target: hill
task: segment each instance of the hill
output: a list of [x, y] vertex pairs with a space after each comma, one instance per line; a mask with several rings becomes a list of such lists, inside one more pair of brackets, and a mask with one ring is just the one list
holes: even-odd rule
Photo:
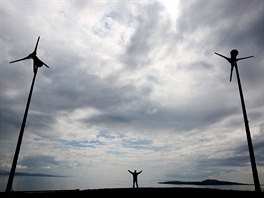
[[167, 184], [184, 185], [251, 185], [249, 184], [239, 183], [235, 182], [225, 181], [221, 181], [213, 179], [205, 179], [207, 180], [199, 181], [171, 181], [159, 182], [159, 184]]

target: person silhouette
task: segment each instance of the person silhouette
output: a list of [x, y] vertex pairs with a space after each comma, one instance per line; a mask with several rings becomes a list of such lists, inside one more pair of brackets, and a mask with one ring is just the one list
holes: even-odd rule
[[135, 170], [133, 171], [135, 172], [130, 171], [130, 170], [127, 171], [133, 175], [133, 188], [135, 188], [135, 184], [138, 189], [138, 182], [137, 177], [142, 171], [142, 170], [138, 172]]

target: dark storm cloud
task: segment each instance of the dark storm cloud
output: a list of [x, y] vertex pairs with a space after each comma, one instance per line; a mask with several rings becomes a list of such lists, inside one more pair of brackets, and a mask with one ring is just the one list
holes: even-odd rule
[[263, 1], [259, 0], [254, 0], [249, 2], [245, 0], [234, 0], [227, 3], [224, 1], [193, 1], [185, 2], [181, 1], [183, 9], [183, 14], [179, 24], [179, 30], [183, 35], [185, 34], [189, 35], [190, 32], [193, 32], [198, 29], [202, 29], [207, 27], [212, 29], [212, 30], [216, 29], [215, 37], [207, 39], [213, 40], [217, 40], [219, 45], [230, 46], [232, 47], [232, 45], [237, 46], [241, 43], [247, 44], [253, 40], [255, 45], [259, 46], [261, 41], [263, 41]]
[[[99, 122], [112, 124], [119, 120], [119, 122], [131, 122], [131, 113], [129, 112], [118, 114], [115, 109], [118, 109], [123, 106], [127, 109], [126, 105], [135, 103], [140, 104], [143, 100], [147, 99], [148, 95], [151, 91], [151, 88], [145, 87], [136, 87], [130, 84], [124, 85], [120, 85], [116, 83], [116, 78], [111, 77], [105, 78], [101, 78], [97, 76], [89, 74], [80, 70], [74, 70], [66, 67], [62, 76], [54, 78], [53, 82], [46, 84], [45, 83], [36, 88], [34, 94], [34, 100], [32, 100], [31, 109], [32, 111], [27, 118], [32, 120], [28, 121], [28, 126], [41, 129], [41, 128], [46, 127], [46, 131], [56, 120], [57, 114], [62, 111], [71, 112], [78, 109], [88, 108], [93, 108], [103, 112], [100, 116], [90, 118], [89, 123], [95, 123], [99, 124]], [[87, 119], [82, 119], [81, 122], [87, 122]]]
[[[189, 3], [181, 2], [183, 6], [183, 14], [178, 24], [178, 30], [187, 38], [197, 31], [208, 30], [208, 28], [211, 32], [208, 36], [197, 43], [190, 43], [196, 49], [200, 48], [203, 52], [207, 48], [216, 51], [230, 57], [229, 51], [235, 48], [239, 50], [239, 57], [254, 55], [254, 58], [246, 60], [242, 60], [238, 62], [239, 71], [249, 115], [251, 114], [251, 107], [258, 108], [256, 107], [262, 108], [263, 104], [263, 71], [264, 27], [263, 23], [264, 15], [263, 9], [264, 7], [264, 2], [259, 0], [251, 1], [250, 2], [242, 0], [243, 1], [230, 1], [228, 4], [223, 1], [193, 1]], [[223, 59], [220, 65], [215, 65], [220, 68], [219, 75], [222, 79], [224, 74], [228, 74], [230, 71], [229, 63]], [[257, 113], [250, 119], [256, 118], [258, 119], [262, 116]], [[236, 78], [234, 74], [232, 83], [236, 83]], [[221, 60], [215, 57], [215, 63]], [[239, 105], [239, 98], [237, 98], [237, 102]]]
[[41, 169], [46, 169], [48, 166], [49, 168], [54, 166], [59, 165], [59, 163], [58, 161], [54, 159], [54, 157], [46, 155], [41, 155], [43, 156], [28, 156], [23, 158], [18, 164], [22, 164], [21, 165], [26, 167], [28, 170], [32, 170], [34, 171], [36, 169], [40, 170]]
[[[238, 167], [250, 167], [250, 159], [247, 145], [245, 140], [245, 143], [238, 145], [233, 148], [227, 148], [227, 151], [233, 151], [234, 152], [231, 156], [227, 157], [216, 158], [211, 156], [210, 157], [206, 156], [193, 157], [193, 161], [188, 161], [183, 168], [181, 172], [176, 171], [167, 176], [171, 178], [183, 179], [187, 180], [191, 178], [194, 179], [202, 179], [214, 176], [215, 178], [224, 171], [230, 171], [231, 173], [232, 167], [238, 169]], [[255, 143], [253, 141], [255, 157], [256, 159], [256, 163], [259, 168], [263, 166], [264, 162], [263, 153], [264, 146], [263, 141], [260, 136]], [[261, 171], [258, 173], [261, 174]]]
[[[135, 129], [139, 132], [143, 129], [154, 132], [154, 131], [167, 130], [187, 131], [195, 129], [203, 129], [222, 120], [236, 112], [236, 108], [231, 107], [227, 105], [212, 106], [208, 105], [208, 107], [203, 106], [202, 102], [200, 107], [199, 104], [190, 105], [186, 106], [181, 106], [175, 109], [165, 108], [155, 108], [156, 104], [149, 104], [145, 103], [140, 103], [136, 106], [131, 107], [131, 109], [113, 110], [109, 112], [104, 112], [103, 114], [94, 116], [91, 118], [83, 120], [90, 123], [104, 125], [109, 127], [112, 126], [118, 126], [120, 127], [125, 126], [130, 127]], [[209, 102], [204, 102], [207, 104]], [[150, 106], [153, 105], [153, 108]]]
[[[255, 137], [252, 140], [253, 148], [256, 161], [256, 162], [259, 166], [263, 166], [264, 164], [264, 154], [263, 156], [264, 150], [264, 140], [262, 136], [260, 135]], [[235, 149], [235, 153], [237, 156], [240, 155], [247, 156], [246, 161], [249, 161], [249, 155], [248, 146], [246, 143], [241, 145]]]
[[[116, 84], [115, 79], [111, 78], [101, 78], [97, 76], [83, 73], [80, 71], [74, 71], [67, 73], [60, 79], [52, 85], [52, 87], [41, 93], [47, 96], [53, 95], [52, 96], [51, 100], [46, 100], [54, 110], [55, 109], [61, 110], [60, 109], [72, 111], [72, 110], [82, 108], [89, 107], [93, 107], [97, 109], [105, 109], [105, 110], [113, 108], [117, 106], [121, 106], [128, 103], [141, 98], [140, 94], [147, 90], [144, 88], [138, 88], [132, 85], [121, 85]], [[54, 102], [57, 100], [58, 104]]]
[[[220, 120], [235, 110], [234, 108], [212, 107], [185, 106], [181, 109], [162, 109], [152, 115], [147, 114], [149, 106], [158, 106], [148, 101], [148, 96], [151, 92], [151, 88], [141, 88], [131, 84], [121, 86], [117, 84], [115, 79], [119, 78], [118, 74], [112, 77], [102, 78], [88, 73], [78, 66], [86, 60], [78, 52], [78, 50], [70, 50], [69, 45], [60, 41], [53, 44], [48, 53], [53, 58], [49, 59], [50, 69], [42, 68], [38, 75], [38, 80], [48, 78], [47, 83], [40, 83], [36, 82], [31, 108], [32, 112], [28, 117], [32, 120], [27, 123], [34, 127], [47, 127], [53, 124], [59, 111], [67, 111], [71, 112], [77, 109], [92, 107], [103, 112], [103, 113], [88, 119], [82, 119], [89, 123], [106, 125], [132, 123], [143, 127], [154, 126], [158, 128], [166, 129], [166, 127], [175, 128], [182, 130], [190, 130], [194, 128], [203, 128]], [[173, 38], [169, 20], [160, 15], [165, 9], [158, 3], [151, 3], [144, 8], [145, 15], [138, 16], [138, 26], [134, 34], [123, 58], [125, 65], [129, 68], [136, 68], [140, 66], [146, 67], [153, 61], [152, 52], [163, 45], [168, 45]], [[209, 26], [213, 25], [213, 20], [209, 17], [204, 17], [209, 12], [213, 13], [211, 5], [206, 1], [204, 5], [195, 3], [183, 13], [194, 13], [191, 15], [184, 15], [177, 31], [184, 31], [189, 34], [197, 28], [201, 30], [205, 26]], [[186, 71], [193, 70], [198, 71], [202, 69], [209, 70], [216, 66], [200, 60], [189, 65], [182, 66]], [[260, 75], [257, 69], [252, 71], [250, 76], [254, 76], [256, 73]], [[222, 15], [224, 11], [218, 11], [215, 17]], [[135, 102], [137, 106], [128, 107]], [[127, 109], [119, 109], [123, 106], [127, 106]], [[85, 58], [92, 60], [93, 56]], [[216, 8], [219, 4], [220, 8], [222, 3], [217, 3]], [[40, 39], [40, 47], [46, 43], [42, 44]], [[200, 24], [196, 26], [191, 26], [194, 24]], [[230, 71], [227, 65], [227, 71]], [[63, 52], [63, 56], [59, 55]], [[155, 78], [156, 81], [160, 80]]]
[[28, 116], [27, 127], [30, 128], [35, 132], [44, 130], [49, 131], [51, 130], [53, 125], [56, 121], [55, 116], [50, 113], [39, 113], [41, 112], [36, 113], [31, 111]]
[[264, 30], [263, 23], [263, 19], [264, 15], [263, 10], [263, 1], [257, 0], [253, 1], [232, 1], [232, 5], [224, 10], [221, 15], [226, 17], [226, 19], [233, 19], [227, 25], [226, 23], [225, 30], [222, 25], [221, 35], [218, 38], [218, 43], [219, 45], [223, 44], [229, 46], [232, 50], [232, 47], [236, 46], [240, 46], [246, 49], [249, 49], [248, 45], [249, 46], [256, 48], [254, 51], [259, 50], [263, 50], [263, 45], [260, 43], [263, 43], [263, 34]]
[[110, 112], [112, 113], [106, 113], [104, 114], [99, 116], [95, 116], [88, 120], [90, 123], [101, 124], [99, 123], [103, 124], [102, 123], [108, 124], [119, 123], [128, 123], [132, 122], [132, 117], [125, 114], [121, 114]]
[[20, 118], [16, 115], [18, 115], [17, 111], [15, 111], [9, 108], [4, 107], [2, 108], [1, 109], [1, 117], [0, 121], [1, 129], [1, 138], [6, 139], [7, 139], [14, 135], [17, 135], [19, 131], [18, 130], [21, 125], [22, 121], [22, 118]]
[[[213, 158], [209, 158], [211, 159], [205, 158], [199, 159], [199, 165], [202, 166], [229, 166], [241, 167], [250, 165], [250, 159], [249, 155], [248, 146], [245, 139], [244, 143], [240, 144], [234, 148], [233, 149], [227, 148], [229, 152], [233, 150], [234, 153], [229, 157]], [[253, 139], [252, 143], [254, 148], [254, 153], [257, 165], [262, 166], [263, 166], [264, 162], [263, 152], [264, 150], [264, 143], [262, 138], [259, 134], [259, 137]]]
[[230, 115], [234, 112], [234, 109], [228, 107], [220, 106], [210, 107], [207, 109], [206, 107], [197, 105], [187, 105], [189, 106], [180, 107], [173, 110], [169, 109], [165, 109], [158, 113], [153, 115], [152, 119], [156, 120], [151, 122], [160, 122], [164, 129], [168, 127], [174, 128], [175, 130], [186, 131], [196, 129], [204, 129], [209, 126], [217, 122]]
[[[51, 56], [49, 62], [45, 61], [51, 68], [40, 68], [37, 77], [34, 89], [28, 118], [27, 127], [40, 130], [49, 130], [56, 120], [57, 113], [61, 111], [68, 111], [70, 112], [79, 109], [90, 107], [101, 110], [114, 109], [118, 107], [140, 99], [142, 94], [145, 93], [145, 98], [150, 90], [147, 87], [139, 88], [131, 84], [119, 85], [115, 82], [118, 76], [114, 75], [109, 77], [103, 78], [87, 73], [86, 70], [80, 68], [79, 65], [86, 60], [78, 54], [78, 51], [71, 51], [67, 48], [62, 46], [67, 45], [59, 41], [51, 45], [53, 46], [48, 52]], [[31, 66], [29, 67], [28, 77], [19, 75], [17, 81], [20, 77], [22, 82], [26, 78], [30, 79], [26, 82], [14, 83], [14, 89], [20, 91], [16, 86], [20, 86], [27, 83], [27, 87], [24, 86], [24, 92], [17, 95], [21, 98], [12, 98], [12, 100], [7, 99], [5, 93], [1, 95], [1, 101], [6, 101], [6, 106], [14, 106], [20, 99], [21, 117], [16, 119], [22, 119], [22, 112], [24, 109], [26, 103], [26, 99], [32, 77]], [[1, 127], [1, 131], [7, 131], [6, 127], [10, 127], [19, 128], [21, 123], [17, 121], [15, 126], [13, 126], [15, 118], [11, 118], [13, 114], [6, 109], [6, 113], [0, 115], [2, 116], [10, 114], [7, 121]], [[3, 82], [9, 82], [8, 80], [10, 75], [16, 75], [13, 73], [9, 75], [5, 75]], [[20, 67], [24, 67], [25, 63], [19, 61]], [[40, 38], [39, 48], [43, 45]], [[116, 120], [117, 116], [112, 115], [112, 119]], [[31, 60], [25, 62], [32, 64]], [[63, 52], [63, 56], [59, 55]], [[13, 115], [17, 117], [19, 115]], [[124, 120], [126, 118], [120, 118]]]
[[[17, 89], [15, 85], [12, 85], [9, 89], [11, 90], [7, 90], [5, 82], [7, 81], [2, 81], [3, 79], [1, 75], [1, 92], [0, 96], [1, 106], [0, 104], [1, 117], [0, 121], [1, 137], [6, 138], [7, 136], [12, 137], [13, 134], [17, 134], [21, 125], [24, 113], [26, 103], [27, 99], [27, 94], [26, 94], [21, 92], [23, 90], [24, 92], [25, 87], [20, 87], [22, 85], [19, 83], [13, 83], [15, 84], [20, 88], [18, 92], [14, 91]], [[15, 79], [16, 79], [14, 76], [13, 82], [18, 82], [19, 80], [18, 81], [14, 80]], [[26, 93], [30, 90], [25, 90], [27, 92]], [[14, 93], [14, 96], [11, 95]]]
[[147, 67], [154, 62], [155, 56], [154, 52], [159, 48], [166, 47], [169, 41], [167, 37], [171, 32], [170, 21], [166, 18], [161, 15], [164, 10], [164, 6], [163, 8], [160, 3], [155, 2], [150, 4], [146, 5], [145, 9], [142, 10], [143, 13], [137, 17], [138, 26], [137, 26], [136, 30], [131, 38], [130, 44], [126, 49], [125, 54], [121, 58], [125, 65], [127, 67], [131, 69], [139, 69], [142, 67]]
[[[264, 27], [263, 23], [264, 15], [263, 10], [264, 2], [260, 0], [247, 1], [245, 0], [240, 1], [236, 0], [227, 3], [224, 1], [191, 1], [187, 2], [181, 1], [183, 15], [177, 26], [177, 29], [180, 36], [187, 39], [193, 37], [191, 36], [197, 32], [203, 32], [203, 29], [206, 37], [200, 40], [190, 43], [190, 47], [209, 53], [213, 53], [214, 50], [227, 56], [230, 56], [229, 52], [234, 48], [239, 50], [239, 57], [254, 55], [255, 59], [245, 60], [238, 63], [240, 67], [243, 67], [244, 71], [241, 69], [241, 74], [245, 73], [244, 81], [252, 86], [255, 86], [261, 84], [261, 78], [263, 75], [263, 66], [258, 64], [263, 60], [263, 54], [262, 52], [264, 47], [263, 42]], [[208, 30], [211, 31], [209, 35], [207, 34]]]

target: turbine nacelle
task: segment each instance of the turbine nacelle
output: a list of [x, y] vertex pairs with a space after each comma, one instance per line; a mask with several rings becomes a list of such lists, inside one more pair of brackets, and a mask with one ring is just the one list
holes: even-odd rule
[[214, 53], [226, 59], [231, 65], [230, 81], [230, 83], [232, 79], [232, 75], [234, 67], [235, 66], [237, 66], [237, 61], [244, 59], [251, 58], [255, 56], [251, 56], [240, 58], [236, 58], [239, 52], [237, 51], [239, 50], [234, 49], [233, 50], [232, 49], [230, 53], [231, 57], [232, 58], [229, 58], [216, 52]]

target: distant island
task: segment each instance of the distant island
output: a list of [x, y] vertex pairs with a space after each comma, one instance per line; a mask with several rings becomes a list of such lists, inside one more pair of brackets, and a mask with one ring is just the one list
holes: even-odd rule
[[[67, 177], [65, 176], [51, 174], [37, 173], [32, 173], [20, 172], [16, 172], [15, 175], [18, 176], [30, 176], [45, 177]], [[5, 171], [0, 171], [0, 175], [3, 175], [8, 176], [9, 174], [9, 172]]]
[[213, 179], [205, 179], [207, 180], [199, 181], [173, 181], [157, 182], [160, 184], [167, 184], [184, 185], [251, 185], [249, 184], [239, 183], [235, 182], [225, 181], [221, 181]]

